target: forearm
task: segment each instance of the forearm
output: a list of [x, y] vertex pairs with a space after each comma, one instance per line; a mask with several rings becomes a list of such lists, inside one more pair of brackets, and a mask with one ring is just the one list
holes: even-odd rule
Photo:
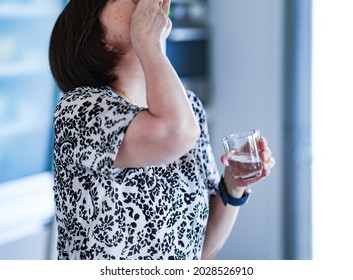
[[224, 205], [219, 195], [218, 195], [212, 199], [210, 203], [210, 211], [206, 233], [204, 242], [202, 255], [202, 259], [210, 259], [214, 258], [217, 253], [222, 247], [229, 236], [237, 218], [240, 207], [235, 207], [231, 205], [224, 206]]
[[186, 95], [185, 90], [177, 74], [163, 51], [161, 44], [162, 39], [171, 28], [171, 22], [168, 16], [170, 4], [170, 0], [158, 1], [150, 1], [142, 0], [137, 3], [136, 9], [132, 17], [130, 30], [132, 43], [143, 69], [146, 85], [146, 99], [149, 113], [159, 122], [160, 126], [165, 127], [167, 132], [174, 133], [176, 137], [187, 138], [193, 135], [196, 142], [199, 133], [199, 127], [188, 99]]
[[227, 201], [229, 202], [224, 203], [220, 195], [223, 189], [221, 186], [224, 186], [226, 189], [226, 193], [232, 197], [238, 199], [237, 203], [245, 203], [247, 199], [242, 202], [239, 201], [244, 195], [247, 188], [241, 187], [236, 188], [228, 186], [232, 186], [228, 170], [225, 170], [225, 177], [223, 182], [223, 178], [219, 185], [219, 192], [216, 197], [213, 198], [210, 203], [210, 211], [207, 229], [206, 232], [204, 247], [202, 258], [207, 259], [213, 258], [216, 254], [222, 247], [229, 236], [236, 220], [238, 215], [239, 210], [239, 206], [233, 206], [234, 200], [233, 202]]
[[163, 118], [172, 123], [177, 122], [196, 126], [197, 125], [195, 117], [188, 99], [186, 95], [185, 90], [177, 74], [164, 53], [160, 50], [157, 49], [152, 52], [147, 54], [142, 58], [140, 60], [144, 70], [146, 82], [147, 99], [148, 109], [151, 114], [158, 118]]

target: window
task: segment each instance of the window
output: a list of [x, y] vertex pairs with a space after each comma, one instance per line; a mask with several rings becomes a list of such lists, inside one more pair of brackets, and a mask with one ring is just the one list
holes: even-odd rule
[[51, 170], [51, 133], [53, 109], [55, 102], [55, 88], [48, 64], [48, 49], [49, 37], [55, 20], [62, 7], [62, 1], [31, 0], [27, 1], [0, 1], [0, 116], [0, 183]]

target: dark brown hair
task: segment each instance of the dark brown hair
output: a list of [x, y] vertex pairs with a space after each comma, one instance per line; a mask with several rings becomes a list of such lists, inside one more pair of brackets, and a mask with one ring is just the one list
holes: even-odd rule
[[64, 92], [69, 91], [79, 86], [100, 86], [109, 85], [118, 78], [114, 75], [113, 71], [122, 56], [122, 53], [110, 51], [106, 50], [103, 43], [104, 35], [104, 30], [100, 22], [99, 17], [102, 10], [108, 0], [70, 0], [58, 18], [54, 26], [51, 36], [49, 50], [49, 63], [52, 74], [59, 88]]

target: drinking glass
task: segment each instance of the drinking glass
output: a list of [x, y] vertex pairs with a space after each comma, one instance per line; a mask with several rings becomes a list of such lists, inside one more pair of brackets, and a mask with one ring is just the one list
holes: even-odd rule
[[229, 164], [229, 168], [234, 178], [239, 179], [247, 180], [255, 178], [260, 176], [262, 172], [262, 162], [259, 153], [257, 143], [260, 138], [260, 134], [259, 130], [247, 130], [245, 131], [237, 132], [223, 138], [223, 143]]

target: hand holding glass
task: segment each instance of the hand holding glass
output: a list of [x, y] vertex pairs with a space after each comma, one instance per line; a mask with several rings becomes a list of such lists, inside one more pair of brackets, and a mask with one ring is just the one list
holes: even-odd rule
[[260, 132], [257, 130], [246, 130], [248, 131], [243, 131], [232, 134], [223, 138], [223, 143], [229, 165], [230, 170], [235, 179], [241, 179], [246, 180], [253, 179], [259, 177], [262, 173], [262, 163], [258, 149], [257, 143], [260, 138]]

